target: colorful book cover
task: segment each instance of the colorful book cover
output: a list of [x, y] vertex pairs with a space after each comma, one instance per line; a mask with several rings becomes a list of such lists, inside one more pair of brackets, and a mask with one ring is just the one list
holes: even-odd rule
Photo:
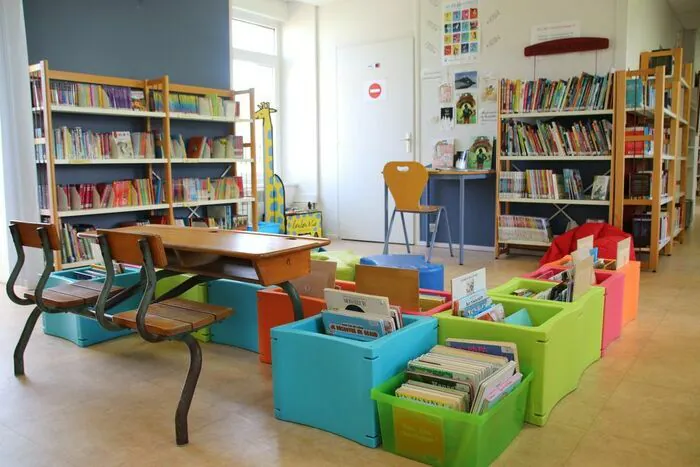
[[505, 357], [510, 361], [514, 361], [517, 369], [518, 359], [517, 345], [515, 343], [507, 342], [500, 342], [480, 340], [466, 339], [448, 338], [446, 341], [446, 346], [457, 349], [465, 350], [473, 352]]
[[326, 334], [361, 341], [370, 341], [375, 340], [393, 331], [395, 326], [391, 318], [382, 318], [352, 311], [329, 311], [327, 310], [322, 312], [322, 317]]

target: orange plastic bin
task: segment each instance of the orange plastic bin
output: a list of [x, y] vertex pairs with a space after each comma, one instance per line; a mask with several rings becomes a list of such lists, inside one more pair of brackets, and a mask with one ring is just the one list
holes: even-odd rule
[[640, 279], [641, 263], [637, 261], [630, 261], [628, 264], [616, 272], [624, 275], [625, 279], [623, 303], [623, 326], [636, 319], [638, 314], [639, 300]]
[[[272, 362], [270, 329], [295, 321], [291, 301], [288, 295], [280, 289], [270, 288], [258, 291], [258, 349], [260, 362], [269, 364]], [[444, 297], [446, 300], [444, 304], [429, 310], [421, 312], [417, 311], [403, 311], [404, 315], [429, 316], [451, 309], [452, 305], [450, 293], [442, 291], [420, 290], [421, 294], [426, 294]], [[325, 309], [326, 305], [324, 299], [301, 296], [304, 319], [315, 316]], [[351, 292], [356, 290], [354, 282], [342, 281], [336, 281], [336, 288]]]

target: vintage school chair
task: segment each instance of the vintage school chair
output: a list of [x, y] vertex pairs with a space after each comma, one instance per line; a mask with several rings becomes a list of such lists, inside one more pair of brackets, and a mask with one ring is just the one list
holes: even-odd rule
[[395, 202], [395, 207], [385, 236], [384, 249], [384, 254], [388, 254], [389, 239], [397, 211], [401, 216], [407, 251], [410, 255], [410, 247], [406, 227], [404, 213], [417, 214], [424, 214], [428, 216], [428, 223], [431, 214], [437, 214], [435, 226], [430, 244], [427, 260], [430, 263], [442, 212], [444, 212], [447, 229], [450, 255], [454, 257], [448, 216], [445, 206], [426, 206], [420, 205], [420, 200], [428, 182], [429, 176], [427, 169], [420, 162], [389, 162], [384, 167], [383, 174], [385, 182]]
[[[15, 376], [24, 375], [23, 355], [37, 320], [41, 313], [74, 313], [97, 320], [100, 325], [109, 330], [136, 329], [141, 337], [150, 343], [173, 339], [182, 340], [190, 350], [190, 366], [176, 412], [175, 423], [177, 445], [188, 444], [187, 417], [201, 369], [202, 359], [201, 348], [189, 333], [231, 316], [232, 310], [228, 308], [176, 299], [169, 299], [153, 304], [157, 278], [155, 268], [167, 266], [164, 247], [159, 237], [124, 233], [115, 231], [98, 231], [97, 239], [103, 256], [106, 272], [104, 284], [88, 281], [82, 281], [44, 289], [54, 265], [53, 251], [60, 251], [60, 242], [55, 227], [48, 224], [36, 224], [12, 221], [10, 228], [18, 259], [7, 283], [7, 293], [12, 301], [21, 305], [36, 305], [28, 319], [14, 353]], [[24, 247], [43, 248], [45, 265], [36, 288], [26, 293], [24, 300], [14, 293], [14, 286], [24, 263]], [[126, 289], [112, 286], [115, 276], [112, 259], [131, 264], [141, 264], [141, 279], [139, 283]], [[105, 310], [139, 292], [143, 294], [137, 310], [111, 315], [107, 314]]]

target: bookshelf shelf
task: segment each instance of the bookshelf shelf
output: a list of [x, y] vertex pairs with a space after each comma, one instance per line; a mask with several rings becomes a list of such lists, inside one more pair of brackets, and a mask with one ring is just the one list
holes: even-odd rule
[[566, 199], [544, 199], [522, 198], [509, 198], [500, 196], [500, 202], [505, 203], [516, 203], [539, 204], [575, 205], [610, 206], [610, 200], [598, 200], [584, 199], [580, 200]]
[[79, 210], [58, 211], [58, 216], [61, 218], [88, 216], [93, 216], [117, 213], [130, 212], [141, 212], [146, 211], [168, 209], [170, 204], [164, 203], [160, 204], [137, 206], [130, 206], [110, 208], [85, 209]]
[[253, 202], [256, 200], [252, 197], [244, 197], [240, 198], [221, 200], [203, 200], [199, 201], [177, 202], [173, 202], [173, 207], [178, 208], [184, 208], [204, 206], [220, 205], [235, 204], [241, 204]]
[[546, 118], [579, 117], [602, 116], [609, 116], [613, 114], [613, 109], [604, 109], [602, 110], [571, 110], [548, 112], [532, 112], [510, 113], [502, 113], [500, 117], [503, 120], [511, 119], [534, 118]]
[[125, 109], [90, 107], [85, 107], [66, 105], [61, 105], [55, 104], [51, 106], [51, 112], [93, 115], [101, 115], [119, 117], [158, 118], [165, 118], [166, 114], [164, 112], [144, 111]]
[[210, 159], [206, 158], [207, 159], [171, 159], [171, 164], [220, 164], [243, 163], [251, 163], [254, 161], [249, 158], [214, 158]]
[[[642, 159], [653, 160], [656, 156], [647, 154], [648, 155], [625, 155], [624, 158], [626, 160], [644, 160]], [[666, 160], [670, 161], [675, 159], [675, 157], [669, 154], [663, 154], [661, 157], [662, 160], [666, 161]]]
[[551, 246], [551, 242], [528, 241], [526, 240], [501, 240], [501, 244], [513, 245], [532, 246], [547, 247]]
[[[658, 246], [658, 250], [661, 250], [671, 243], [671, 237], [667, 237], [661, 240], [660, 239]], [[651, 249], [648, 247], [635, 247], [635, 251], [650, 253]]]
[[[180, 130], [190, 138], [200, 136], [212, 139], [247, 136], [246, 141], [255, 142], [255, 120], [230, 116], [243, 106], [245, 117], [255, 115], [255, 89], [235, 90], [173, 84], [167, 75], [151, 79], [133, 79], [51, 70], [46, 60], [28, 68], [31, 94], [31, 107], [35, 132], [36, 158], [41, 159], [36, 165], [42, 220], [54, 224], [62, 244], [62, 254], [56, 256], [55, 270], [91, 265], [95, 260], [63, 264], [64, 260], [84, 256], [71, 254], [70, 250], [81, 248], [75, 241], [76, 234], [85, 229], [115, 227], [111, 214], [120, 214], [119, 221], [146, 220], [176, 224], [175, 208], [185, 207], [231, 205], [223, 209], [207, 210], [199, 213], [208, 220], [234, 227], [244, 223], [257, 230], [257, 205], [256, 144], [243, 143], [243, 155], [224, 147], [227, 156], [240, 155], [234, 158], [178, 160], [171, 159], [172, 144], [164, 144], [180, 137]], [[91, 209], [59, 210], [57, 201], [67, 185], [75, 185], [68, 191], [69, 203], [60, 206], [87, 206], [95, 191], [81, 191], [109, 180], [133, 178], [132, 184], [138, 190], [142, 183], [162, 191], [157, 204]], [[198, 180], [226, 177], [236, 177], [235, 183], [242, 183], [247, 197], [191, 203], [173, 203], [175, 179], [188, 178], [193, 171], [182, 168], [184, 164], [203, 164], [194, 178]], [[122, 144], [130, 137], [135, 152], [147, 152], [149, 157], [102, 159], [57, 159], [57, 146], [82, 137], [91, 154], [103, 152], [123, 155], [123, 146], [116, 153], [113, 144]], [[114, 127], [81, 133], [61, 128], [69, 121], [71, 127], [92, 128], [96, 119], [103, 128], [106, 121], [114, 121]], [[120, 166], [129, 166], [134, 175], [112, 175]], [[123, 108], [65, 105], [70, 102], [101, 105], [118, 105]], [[175, 112], [190, 109], [204, 113], [229, 114], [220, 116]], [[119, 120], [98, 117], [130, 118], [128, 132]], [[149, 150], [140, 149], [144, 134], [152, 133], [145, 142]], [[66, 170], [60, 166], [84, 166], [82, 170]], [[154, 202], [149, 193], [142, 193], [144, 202]], [[179, 120], [177, 133], [171, 132], [171, 123]], [[110, 151], [94, 150], [109, 143]], [[185, 152], [190, 143], [184, 139]], [[62, 115], [72, 117], [56, 119]]]
[[137, 158], [133, 159], [71, 159], [55, 160], [54, 165], [122, 165], [145, 164], [166, 164], [168, 160], [162, 159], [144, 158], [142, 159]]
[[[623, 204], [630, 206], [653, 206], [654, 204], [653, 199], [625, 199]], [[660, 206], [664, 206], [674, 200], [671, 196], [666, 195], [661, 197]]]
[[589, 161], [608, 162], [612, 161], [612, 156], [608, 155], [606, 156], [505, 156], [500, 158], [501, 161], [540, 161], [563, 162], [576, 162]]

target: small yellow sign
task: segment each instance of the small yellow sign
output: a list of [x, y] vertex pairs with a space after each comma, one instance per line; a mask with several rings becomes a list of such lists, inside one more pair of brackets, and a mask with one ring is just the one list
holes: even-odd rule
[[434, 465], [444, 465], [444, 437], [442, 420], [438, 417], [394, 407], [393, 411], [396, 452], [410, 458]]
[[294, 213], [286, 214], [287, 235], [307, 236], [322, 237], [322, 217], [320, 211], [312, 211], [314, 212]]

